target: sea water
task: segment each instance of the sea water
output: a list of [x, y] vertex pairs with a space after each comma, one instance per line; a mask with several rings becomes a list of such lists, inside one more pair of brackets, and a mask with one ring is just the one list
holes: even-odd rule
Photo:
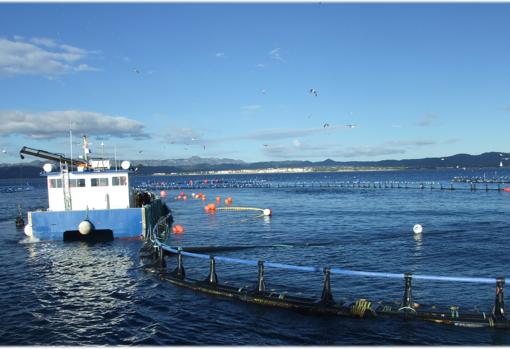
[[[24, 212], [48, 206], [45, 179], [1, 180], [0, 185], [31, 184], [35, 190], [1, 194], [0, 207], [0, 345], [324, 345], [453, 344], [457, 345], [510, 344], [510, 330], [474, 329], [395, 319], [358, 319], [304, 315], [290, 311], [236, 302], [175, 287], [144, 271], [147, 260], [140, 258], [141, 241], [116, 241], [106, 243], [40, 242], [27, 239], [14, 225], [18, 203]], [[165, 200], [173, 212], [175, 223], [185, 227], [184, 234], [171, 234], [167, 243], [175, 247], [240, 246], [245, 248], [231, 251], [217, 251], [215, 255], [304, 266], [345, 268], [353, 270], [447, 276], [486, 277], [510, 276], [510, 193], [480, 190], [438, 190], [440, 182], [447, 188], [453, 176], [494, 176], [495, 169], [456, 170], [428, 170], [223, 176], [135, 177], [135, 183], [153, 180], [184, 182], [217, 179], [266, 182], [272, 184], [398, 181], [412, 183], [434, 183], [434, 189], [356, 188], [316, 186], [311, 187], [199, 189], [207, 197], [206, 201], [191, 199], [192, 190], [185, 190], [189, 200], [175, 200], [180, 190], [170, 190]], [[413, 280], [413, 296], [416, 303], [460, 306], [460, 310], [474, 307], [490, 311], [494, 303], [496, 285]], [[372, 300], [401, 301], [403, 294], [404, 280], [331, 275], [333, 299], [351, 301], [361, 298]], [[323, 275], [265, 268], [266, 289], [317, 299], [321, 296]], [[257, 278], [257, 268], [216, 262], [219, 283], [255, 287]], [[271, 208], [272, 217], [259, 217], [257, 212], [218, 211], [214, 214], [204, 213], [203, 205], [215, 202], [216, 196], [233, 198], [233, 206]], [[187, 275], [196, 279], [205, 278], [208, 272], [208, 260], [184, 258]], [[416, 235], [412, 229], [415, 224], [423, 225], [423, 233]], [[498, 168], [496, 175], [509, 175], [510, 171]], [[169, 269], [176, 267], [174, 258], [167, 261]]]

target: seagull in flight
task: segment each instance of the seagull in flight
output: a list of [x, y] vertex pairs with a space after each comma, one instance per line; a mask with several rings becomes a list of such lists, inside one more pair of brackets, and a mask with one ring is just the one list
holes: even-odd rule
[[329, 123], [325, 123], [323, 126], [323, 128], [326, 128], [330, 126], [330, 124]]
[[140, 71], [138, 69], [134, 68], [133, 71], [134, 73], [139, 74], [140, 74]]
[[315, 96], [316, 98], [318, 95], [318, 91], [312, 88], [312, 89], [309, 90], [309, 92], [310, 94]]

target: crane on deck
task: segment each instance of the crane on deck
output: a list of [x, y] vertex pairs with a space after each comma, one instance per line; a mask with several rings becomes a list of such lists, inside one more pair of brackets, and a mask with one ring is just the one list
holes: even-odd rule
[[61, 154], [48, 152], [47, 151], [35, 149], [24, 146], [19, 152], [21, 159], [24, 159], [24, 155], [30, 155], [41, 158], [54, 161], [58, 161], [59, 163], [63, 163], [69, 166], [74, 166], [87, 168], [90, 165], [86, 161], [79, 159], [73, 159], [65, 157]]

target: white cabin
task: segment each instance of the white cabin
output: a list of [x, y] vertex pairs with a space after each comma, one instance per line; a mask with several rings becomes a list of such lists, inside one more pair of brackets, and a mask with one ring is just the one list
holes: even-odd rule
[[[108, 171], [79, 171], [66, 173], [64, 176], [62, 172], [47, 173], [48, 197], [49, 204], [48, 211], [66, 211], [66, 189], [68, 189], [68, 198], [70, 210], [93, 210], [127, 208], [134, 207], [130, 174], [128, 170]], [[68, 176], [68, 186], [65, 185], [65, 181]]]

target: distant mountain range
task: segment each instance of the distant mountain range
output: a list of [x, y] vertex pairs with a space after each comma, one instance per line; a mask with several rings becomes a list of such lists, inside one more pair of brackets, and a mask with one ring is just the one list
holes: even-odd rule
[[[147, 175], [158, 173], [185, 173], [207, 171], [234, 170], [256, 170], [272, 168], [302, 168], [307, 167], [322, 170], [334, 171], [335, 168], [348, 167], [367, 168], [365, 167], [414, 169], [427, 168], [427, 169], [464, 167], [469, 168], [498, 168], [501, 160], [505, 166], [510, 164], [510, 153], [496, 152], [489, 152], [478, 155], [458, 154], [451, 156], [416, 159], [370, 161], [336, 161], [329, 159], [317, 162], [305, 161], [276, 161], [248, 163], [241, 160], [227, 159], [192, 157], [185, 159], [151, 160], [131, 160], [132, 165], [138, 168], [137, 173]], [[44, 161], [37, 161], [15, 164], [0, 164], [0, 178], [31, 178], [39, 176]]]

